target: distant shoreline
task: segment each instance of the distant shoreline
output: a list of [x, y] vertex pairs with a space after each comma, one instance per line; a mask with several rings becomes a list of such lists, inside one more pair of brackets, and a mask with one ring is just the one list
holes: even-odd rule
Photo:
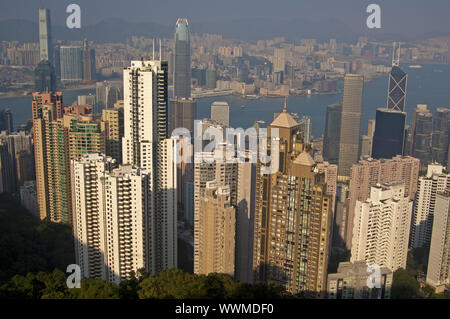
[[[15, 91], [11, 91], [4, 93], [6, 94], [1, 94], [4, 92], [0, 92], [0, 99], [19, 98], [24, 97], [31, 97], [32, 95], [32, 91], [25, 90], [19, 90], [13, 90]], [[75, 87], [65, 88], [60, 91], [67, 91], [90, 90], [95, 89], [95, 82], [94, 84], [79, 86], [80, 87]], [[25, 91], [28, 93], [24, 94]]]

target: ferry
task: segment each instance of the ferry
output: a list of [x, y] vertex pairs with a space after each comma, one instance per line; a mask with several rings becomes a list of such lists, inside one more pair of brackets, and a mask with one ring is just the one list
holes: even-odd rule
[[423, 67], [420, 65], [410, 65], [409, 68], [415, 69], [419, 69]]

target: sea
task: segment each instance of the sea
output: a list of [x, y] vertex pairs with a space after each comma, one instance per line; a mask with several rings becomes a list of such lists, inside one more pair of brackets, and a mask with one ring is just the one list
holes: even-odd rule
[[[420, 68], [410, 68], [406, 63], [399, 66], [408, 74], [406, 108], [408, 124], [411, 124], [412, 113], [417, 104], [427, 104], [432, 113], [439, 107], [450, 107], [450, 65], [442, 65], [434, 64], [424, 65]], [[223, 96], [198, 99], [197, 106], [197, 115], [198, 119], [210, 117], [210, 106], [215, 101], [226, 101], [230, 106], [230, 125], [235, 128], [241, 128], [246, 129], [250, 127], [257, 121], [263, 121], [270, 125], [275, 113], [283, 110], [284, 98], [263, 98], [251, 100], [235, 96]], [[327, 106], [341, 101], [342, 93], [337, 94], [302, 96], [292, 96], [287, 99], [287, 109], [289, 113], [296, 113], [300, 118], [304, 115], [311, 117], [312, 134], [315, 138], [323, 136], [325, 124]], [[377, 108], [386, 106], [388, 82], [388, 75], [373, 79], [373, 80], [364, 84], [364, 90], [361, 125], [361, 134], [366, 134], [368, 120], [375, 118]], [[16, 127], [31, 118], [31, 96], [0, 99], [0, 110], [4, 108], [10, 108], [13, 114], [14, 126]], [[95, 89], [63, 91], [63, 97], [64, 105], [69, 105], [76, 101], [78, 95], [95, 94]]]

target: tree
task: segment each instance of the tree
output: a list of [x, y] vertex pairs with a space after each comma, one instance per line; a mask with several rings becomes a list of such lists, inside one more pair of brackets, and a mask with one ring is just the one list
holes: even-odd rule
[[409, 272], [404, 269], [400, 268], [394, 272], [393, 277], [393, 281], [391, 291], [391, 299], [412, 299], [417, 298], [419, 289], [419, 285], [417, 281]]

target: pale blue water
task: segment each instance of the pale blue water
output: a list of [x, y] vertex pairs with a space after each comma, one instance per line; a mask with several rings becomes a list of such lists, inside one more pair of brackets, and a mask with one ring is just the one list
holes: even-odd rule
[[[450, 107], [450, 65], [424, 65], [422, 69], [410, 69], [406, 65], [402, 65], [403, 70], [408, 74], [408, 80], [406, 108], [408, 115], [407, 122], [411, 123], [412, 111], [418, 104], [427, 104], [432, 113], [438, 107]], [[210, 106], [213, 101], [227, 101], [230, 106], [230, 123], [232, 127], [238, 127], [247, 128], [253, 125], [255, 121], [260, 120], [270, 123], [273, 119], [273, 113], [282, 111], [283, 99], [271, 98], [255, 100], [247, 100], [232, 96], [224, 97], [205, 98], [198, 101], [198, 118], [210, 117]], [[341, 94], [334, 95], [314, 95], [310, 97], [289, 97], [288, 102], [288, 111], [311, 117], [312, 127], [312, 134], [317, 137], [322, 136], [325, 124], [326, 107], [341, 100]], [[387, 86], [388, 76], [376, 79], [369, 83], [365, 83], [361, 131], [364, 135], [367, 131], [367, 121], [375, 117], [376, 108], [386, 106]], [[0, 109], [8, 107], [12, 109], [15, 127], [31, 118], [31, 97], [22, 97], [18, 98], [0, 99]], [[67, 91], [63, 93], [64, 105], [70, 105], [80, 95], [91, 93], [95, 94], [95, 90]], [[242, 109], [242, 105], [247, 106]]]

